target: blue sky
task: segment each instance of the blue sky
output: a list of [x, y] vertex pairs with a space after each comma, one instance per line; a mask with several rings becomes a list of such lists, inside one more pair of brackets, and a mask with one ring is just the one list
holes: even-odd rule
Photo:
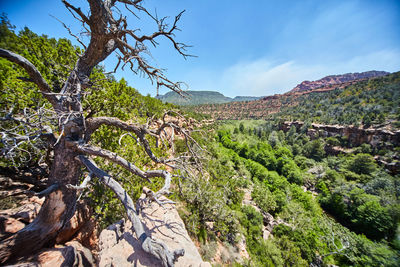
[[[188, 51], [198, 57], [185, 60], [165, 42], [161, 42], [162, 46], [152, 52], [155, 66], [167, 69], [167, 74], [172, 80], [186, 82], [191, 90], [215, 90], [232, 97], [238, 95], [249, 95], [260, 96], [286, 92], [304, 80], [315, 80], [327, 75], [374, 70], [383, 70], [392, 72], [400, 70], [400, 0], [361, 1], [345, 0], [326, 1], [316, 0], [291, 1], [255, 0], [248, 1], [230, 0], [186, 0], [145, 0], [144, 6], [156, 11], [159, 16], [173, 16], [186, 9], [179, 26], [183, 30], [177, 33], [177, 40], [194, 46]], [[48, 14], [55, 16], [71, 27], [75, 32], [79, 32], [80, 28], [60, 1], [54, 0], [35, 1], [31, 0], [0, 0], [0, 10], [5, 13], [18, 30], [26, 26], [38, 34], [46, 34], [52, 37], [69, 37], [68, 33], [59, 22]], [[123, 77], [143, 94], [155, 95], [156, 90], [147, 79], [139, 77], [128, 71], [119, 71], [116, 75], [117, 79]], [[104, 63], [107, 70], [112, 70], [115, 60], [108, 60]], [[147, 21], [140, 21], [147, 32], [153, 29]], [[75, 5], [84, 7], [87, 5], [84, 1], [72, 0]], [[159, 92], [165, 93], [166, 89]]]

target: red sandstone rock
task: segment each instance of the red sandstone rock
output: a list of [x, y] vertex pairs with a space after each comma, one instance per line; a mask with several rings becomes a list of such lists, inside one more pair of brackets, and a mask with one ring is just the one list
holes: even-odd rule
[[[212, 266], [208, 263], [203, 262], [200, 255], [186, 230], [183, 222], [174, 206], [170, 204], [165, 204], [163, 208], [154, 202], [147, 205], [143, 206], [141, 212], [140, 217], [145, 227], [146, 232], [153, 237], [165, 243], [170, 250], [185, 248], [185, 255], [179, 258], [175, 265], [184, 267], [195, 266]], [[132, 231], [130, 222], [124, 220], [110, 226], [101, 232], [99, 239], [99, 260], [100, 258], [99, 266], [160, 266], [160, 262], [152, 256], [143, 251], [135, 235]]]
[[84, 247], [79, 243], [75, 241], [66, 243], [64, 247], [60, 245], [53, 248], [45, 249], [34, 255], [27, 258], [21, 259], [12, 266], [35, 266], [50, 267], [63, 266], [86, 267], [90, 267], [96, 265], [90, 250]]

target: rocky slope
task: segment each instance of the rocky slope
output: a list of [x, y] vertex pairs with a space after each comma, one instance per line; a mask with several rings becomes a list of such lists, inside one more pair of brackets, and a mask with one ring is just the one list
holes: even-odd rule
[[[112, 225], [102, 231], [99, 236], [98, 226], [93, 216], [93, 212], [85, 202], [81, 200], [77, 205], [76, 212], [65, 227], [58, 235], [54, 246], [43, 249], [34, 255], [13, 260], [8, 264], [20, 266], [131, 266], [162, 266], [159, 261], [144, 251], [132, 230], [130, 223], [123, 220]], [[211, 264], [203, 261], [195, 245], [190, 238], [183, 222], [173, 204], [166, 204], [161, 206], [155, 202], [146, 201], [143, 194], [136, 205], [140, 210], [140, 217], [148, 235], [160, 240], [172, 250], [184, 248], [185, 254], [175, 262], [175, 266], [187, 266], [198, 267], [211, 266]], [[0, 170], [0, 196], [13, 199], [9, 200], [14, 203], [17, 195], [22, 197], [15, 206], [3, 201], [0, 202], [0, 242], [9, 236], [25, 227], [34, 220], [44, 201], [44, 197], [40, 198], [36, 196], [30, 197], [28, 193], [35, 193], [24, 188], [32, 188], [32, 184], [13, 181], [4, 170]]]
[[[177, 211], [174, 205], [165, 203], [163, 207], [155, 202], [146, 203], [144, 193], [137, 203], [141, 203], [141, 208], [140, 217], [144, 225], [146, 233], [167, 245], [170, 250], [174, 250], [184, 248], [185, 252], [184, 256], [180, 257], [175, 264], [176, 267], [183, 266], [202, 267], [211, 266], [211, 264], [203, 261], [197, 249], [189, 236], [184, 224]], [[99, 266], [148, 266], [161, 266], [161, 262], [153, 257], [151, 257], [143, 250], [132, 229], [129, 221], [122, 220], [110, 226], [101, 232], [99, 239]]]
[[[381, 129], [369, 128], [365, 129], [361, 127], [350, 126], [336, 125], [327, 125], [315, 123], [312, 123], [310, 127], [306, 133], [312, 138], [319, 136], [327, 137], [332, 136], [340, 136], [348, 138], [348, 141], [351, 146], [359, 146], [363, 144], [369, 144], [373, 147], [378, 147], [382, 148], [388, 143], [395, 146], [400, 146], [400, 131], [390, 131], [385, 129]], [[304, 124], [304, 122], [296, 121], [291, 122], [285, 122], [280, 125], [280, 129], [286, 132], [293, 126], [299, 131]]]
[[390, 74], [389, 72], [381, 71], [377, 71], [373, 70], [375, 71], [371, 71], [359, 73], [350, 73], [339, 75], [331, 75], [315, 81], [304, 81], [292, 89], [289, 93], [300, 92], [308, 91], [324, 87], [337, 85], [343, 83], [364, 79], [368, 79], [371, 78], [384, 76]]

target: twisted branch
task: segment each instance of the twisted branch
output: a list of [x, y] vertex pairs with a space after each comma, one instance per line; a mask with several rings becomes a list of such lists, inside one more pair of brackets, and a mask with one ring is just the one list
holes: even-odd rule
[[123, 204], [127, 212], [128, 218], [132, 223], [132, 227], [135, 232], [136, 236], [140, 242], [144, 251], [154, 256], [162, 262], [163, 266], [168, 267], [172, 267], [179, 257], [184, 255], [184, 249], [176, 250], [171, 252], [165, 244], [160, 241], [155, 240], [150, 236], [145, 233], [142, 223], [137, 215], [135, 209], [134, 204], [131, 198], [118, 182], [114, 180], [111, 176], [96, 166], [96, 164], [90, 159], [81, 155], [77, 157], [83, 165], [94, 175], [98, 177], [102, 183], [109, 187], [117, 196], [118, 198]]
[[38, 87], [44, 97], [52, 104], [53, 108], [57, 109], [59, 104], [58, 100], [55, 96], [51, 94], [52, 90], [39, 71], [31, 62], [22, 56], [8, 50], [0, 48], [0, 57], [4, 58], [19, 65], [20, 66], [25, 69], [25, 71], [29, 74], [30, 78]]

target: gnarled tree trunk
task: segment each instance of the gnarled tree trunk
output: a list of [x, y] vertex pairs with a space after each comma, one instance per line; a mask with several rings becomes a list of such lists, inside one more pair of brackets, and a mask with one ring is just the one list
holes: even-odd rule
[[[76, 191], [65, 187], [69, 184], [74, 185], [78, 183], [81, 175], [81, 165], [75, 157], [79, 154], [65, 145], [67, 139], [72, 137], [65, 134], [54, 148], [54, 160], [51, 168], [48, 182], [48, 186], [51, 186], [50, 191], [45, 192], [46, 199], [34, 221], [26, 227], [15, 234], [0, 242], [0, 263], [3, 263], [9, 259], [32, 254], [45, 246], [50, 246], [54, 244], [57, 234], [73, 215], [75, 210], [76, 200]], [[64, 128], [64, 132], [68, 131]]]
[[[24, 58], [10, 51], [0, 49], [0, 56], [19, 65], [27, 71], [31, 81], [37, 85], [42, 94], [51, 104], [57, 117], [60, 136], [56, 139], [53, 135], [54, 160], [51, 167], [48, 189], [44, 192], [46, 199], [37, 217], [30, 225], [4, 240], [0, 243], [0, 264], [18, 257], [31, 254], [44, 246], [53, 244], [58, 233], [73, 215], [75, 209], [77, 185], [81, 176], [81, 168], [85, 167], [93, 174], [103, 180], [104, 184], [112, 189], [125, 206], [144, 250], [161, 260], [164, 266], [172, 266], [178, 257], [183, 255], [184, 251], [180, 249], [171, 253], [165, 245], [145, 235], [142, 224], [139, 220], [131, 199], [117, 182], [100, 170], [82, 155], [88, 155], [102, 157], [125, 168], [134, 174], [145, 179], [162, 176], [165, 180], [165, 186], [158, 192], [149, 192], [149, 196], [157, 202], [160, 195], [169, 193], [171, 176], [168, 172], [160, 170], [146, 171], [141, 170], [127, 160], [109, 151], [89, 145], [90, 135], [102, 125], [116, 127], [136, 135], [148, 156], [155, 162], [165, 164], [172, 167], [173, 159], [159, 159], [153, 153], [145, 135], [161, 138], [165, 127], [170, 127], [176, 130], [182, 130], [176, 125], [163, 119], [164, 123], [157, 129], [150, 129], [148, 124], [142, 125], [125, 123], [116, 118], [100, 117], [89, 119], [85, 119], [82, 107], [82, 99], [86, 88], [90, 86], [89, 77], [94, 67], [116, 50], [119, 61], [116, 67], [122, 62], [136, 73], [141, 72], [158, 86], [164, 86], [181, 94], [180, 83], [173, 83], [165, 77], [162, 70], [150, 66], [140, 54], [149, 52], [144, 42], [149, 42], [154, 46], [158, 45], [156, 38], [165, 37], [182, 56], [189, 56], [183, 52], [187, 46], [174, 40], [174, 32], [178, 29], [176, 25], [180, 18], [182, 13], [176, 16], [172, 26], [165, 25], [165, 18], [161, 19], [151, 15], [141, 4], [142, 0], [88, 0], [90, 11], [90, 16], [86, 16], [82, 11], [65, 0], [61, 0], [65, 6], [90, 34], [90, 43], [86, 46], [81, 43], [86, 50], [76, 63], [60, 93], [55, 94], [34, 65]], [[115, 6], [118, 2], [126, 7], [132, 15], [137, 16], [128, 6], [149, 17], [156, 22], [158, 30], [150, 35], [137, 36], [137, 29], [131, 30], [127, 28], [127, 19], [118, 12], [118, 18], [114, 18], [113, 10], [121, 11]], [[188, 139], [187, 133], [184, 129], [181, 133]], [[128, 38], [133, 41], [134, 45], [128, 44]], [[42, 135], [49, 135], [43, 131]], [[10, 119], [11, 115], [3, 120]], [[103, 179], [109, 177], [107, 181]]]

